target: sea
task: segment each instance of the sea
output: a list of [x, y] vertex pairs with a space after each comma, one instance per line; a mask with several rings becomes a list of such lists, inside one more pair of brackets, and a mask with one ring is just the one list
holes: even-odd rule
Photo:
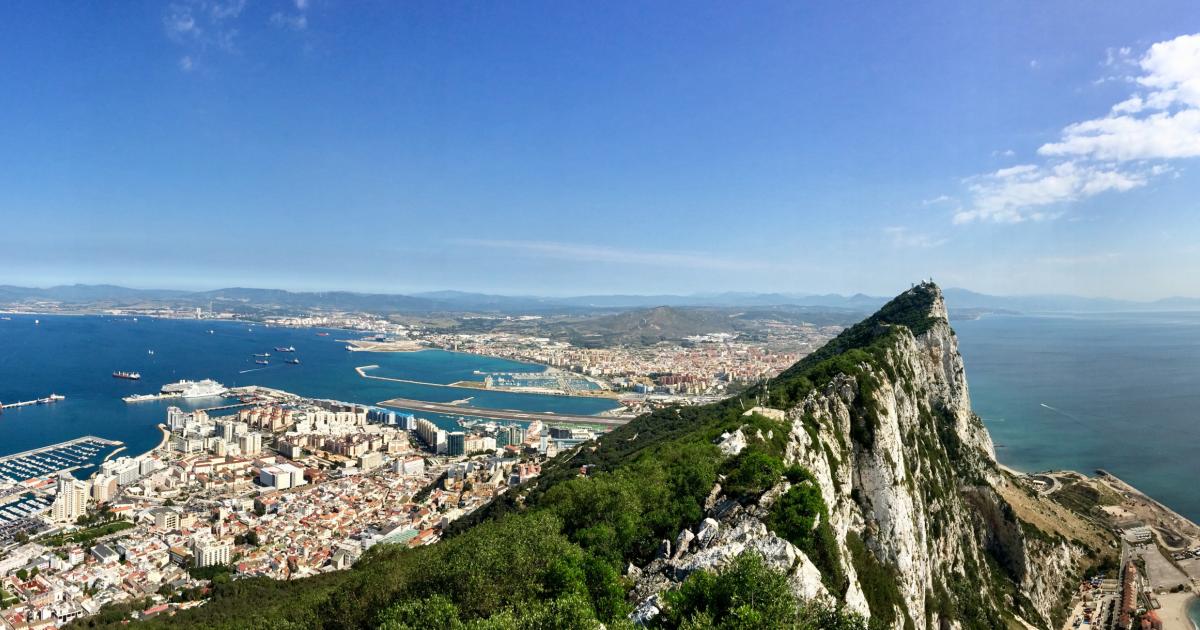
[[[583, 415], [599, 414], [616, 406], [612, 399], [504, 392], [442, 386], [462, 380], [483, 380], [479, 372], [540, 372], [546, 366], [444, 350], [392, 353], [346, 351], [345, 340], [361, 338], [363, 332], [272, 327], [242, 322], [96, 316], [4, 315], [0, 322], [0, 403], [42, 398], [56, 392], [66, 399], [52, 404], [5, 409], [0, 415], [0, 455], [11, 454], [88, 435], [124, 442], [127, 453], [135, 455], [153, 449], [163, 437], [156, 425], [164, 421], [169, 405], [190, 409], [219, 406], [221, 399], [169, 400], [126, 404], [121, 397], [141, 393], [156, 393], [163, 384], [184, 379], [214, 379], [227, 386], [262, 385], [306, 396], [372, 405], [396, 397], [444, 403], [464, 400], [463, 415], [469, 417], [470, 406]], [[377, 364], [368, 374], [424, 382], [430, 385], [363, 379], [354, 368]], [[449, 429], [457, 420], [451, 416], [421, 414]], [[113, 378], [113, 371], [140, 372], [140, 381]], [[258, 365], [254, 354], [270, 353], [268, 365]], [[295, 347], [296, 353], [278, 353], [276, 347]], [[298, 366], [283, 362], [292, 356], [302, 361]]]
[[1068, 468], [1090, 474], [1099, 468], [1109, 471], [1192, 520], [1200, 522], [1200, 494], [1193, 485], [1200, 473], [1200, 313], [1120, 313], [1076, 315], [987, 315], [972, 321], [952, 321], [964, 360], [973, 406], [991, 432], [999, 461], [1023, 472]]

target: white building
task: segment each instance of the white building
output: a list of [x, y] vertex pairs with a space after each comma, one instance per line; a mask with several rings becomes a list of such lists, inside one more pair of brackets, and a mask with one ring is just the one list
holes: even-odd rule
[[192, 552], [195, 566], [200, 567], [225, 564], [229, 564], [231, 559], [233, 546], [230, 542], [211, 539], [202, 539], [194, 542]]
[[61, 472], [57, 480], [56, 487], [57, 493], [52, 508], [52, 517], [54, 521], [70, 523], [75, 521], [86, 512], [86, 507], [90, 492], [90, 488], [87, 483], [77, 480], [69, 472]]

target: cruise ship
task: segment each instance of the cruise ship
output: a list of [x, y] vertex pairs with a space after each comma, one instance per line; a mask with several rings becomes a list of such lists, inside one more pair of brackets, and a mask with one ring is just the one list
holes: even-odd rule
[[161, 389], [162, 394], [176, 394], [183, 398], [193, 398], [216, 397], [221, 396], [226, 389], [222, 384], [210, 379], [205, 379], [200, 381], [183, 380], [165, 385]]

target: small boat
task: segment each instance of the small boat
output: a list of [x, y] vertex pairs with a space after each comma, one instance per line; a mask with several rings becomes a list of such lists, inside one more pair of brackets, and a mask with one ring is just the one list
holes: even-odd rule
[[208, 334], [213, 334], [216, 332], [212, 329], [209, 329], [208, 332]]
[[318, 336], [324, 337], [329, 336], [329, 333], [327, 332], [319, 332], [315, 334]]
[[147, 351], [148, 355], [154, 355], [155, 353], [155, 351], [153, 350], [149, 350]]
[[294, 365], [298, 365], [302, 362], [297, 358], [291, 358], [286, 361], [286, 363], [292, 364]]
[[264, 359], [260, 359], [255, 361], [256, 364], [265, 365], [269, 364], [269, 361]]

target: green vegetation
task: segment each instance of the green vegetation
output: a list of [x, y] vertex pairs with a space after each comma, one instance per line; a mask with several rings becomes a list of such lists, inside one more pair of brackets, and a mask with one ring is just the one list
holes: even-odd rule
[[[893, 628], [899, 618], [898, 611], [903, 611], [904, 605], [898, 586], [898, 577], [894, 568], [881, 564], [856, 532], [848, 532], [846, 542], [859, 583], [866, 598], [871, 615], [870, 625], [872, 629]], [[913, 621], [905, 613], [904, 622], [906, 630], [913, 627]]]
[[218, 564], [201, 567], [192, 567], [188, 568], [188, 573], [193, 579], [215, 581], [227, 581], [234, 570], [231, 566]]
[[785, 576], [770, 569], [757, 554], [749, 553], [739, 557], [720, 574], [702, 570], [691, 574], [680, 587], [667, 593], [665, 609], [652, 625], [659, 628], [676, 629], [696, 629], [707, 628], [737, 630], [756, 630], [770, 628], [805, 630], [848, 630], [865, 628], [866, 624], [859, 617], [829, 610], [819, 606], [806, 606], [795, 600]]
[[820, 571], [824, 583], [830, 592], [839, 595], [844, 594], [849, 584], [842, 569], [836, 537], [830, 525], [827, 507], [818, 488], [809, 472], [802, 469], [794, 469], [789, 476], [794, 477], [793, 486], [772, 505], [767, 524], [776, 534], [794, 544], [805, 553]]
[[67, 534], [59, 534], [42, 539], [38, 541], [47, 546], [60, 546], [71, 544], [87, 545], [99, 538], [134, 527], [134, 522], [118, 520]]

